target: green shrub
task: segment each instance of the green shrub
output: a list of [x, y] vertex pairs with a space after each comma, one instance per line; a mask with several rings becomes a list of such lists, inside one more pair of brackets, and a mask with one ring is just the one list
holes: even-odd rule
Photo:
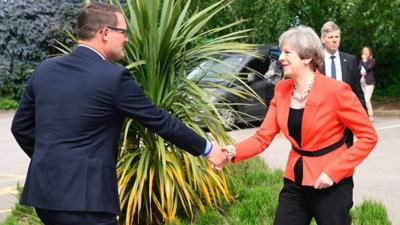
[[366, 224], [371, 225], [391, 225], [391, 222], [389, 221], [387, 212], [385, 208], [381, 202], [378, 202], [374, 200], [365, 200], [362, 204], [355, 207], [352, 211], [352, 224], [355, 225], [362, 225]]
[[5, 98], [0, 98], [0, 110], [3, 110], [14, 109], [18, 107], [18, 102], [15, 100], [9, 97], [3, 97]]
[[[49, 55], [58, 52], [52, 47], [55, 43], [55, 40], [65, 40], [64, 34], [56, 31], [61, 29], [73, 32], [74, 23], [77, 14], [82, 5], [82, 0], [68, 0], [64, 1], [52, 0], [13, 0], [12, 2], [8, 1], [0, 1], [0, 92], [0, 96], [9, 96], [16, 100], [21, 96], [24, 86], [32, 71], [38, 62], [42, 60]], [[70, 44], [73, 42], [64, 41], [64, 43]]]

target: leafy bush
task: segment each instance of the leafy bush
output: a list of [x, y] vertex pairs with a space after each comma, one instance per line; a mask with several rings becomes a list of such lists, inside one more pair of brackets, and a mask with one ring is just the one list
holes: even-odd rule
[[18, 102], [13, 99], [5, 97], [6, 98], [0, 98], [0, 110], [4, 110], [13, 109], [17, 108], [18, 104]]
[[68, 0], [64, 1], [52, 0], [15, 0], [11, 1], [0, 1], [0, 41], [0, 96], [9, 96], [14, 99], [18, 100], [23, 91], [24, 85], [31, 74], [36, 64], [48, 55], [57, 52], [52, 47], [56, 40], [64, 40], [62, 32], [58, 32], [59, 29], [73, 31], [74, 23], [78, 12], [82, 5], [81, 0]]

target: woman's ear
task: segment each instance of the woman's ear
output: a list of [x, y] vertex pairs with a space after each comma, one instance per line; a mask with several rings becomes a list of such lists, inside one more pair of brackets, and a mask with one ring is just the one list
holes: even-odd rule
[[305, 65], [306, 63], [306, 65], [310, 63], [312, 59], [310, 58], [306, 59], [303, 59], [304, 63]]

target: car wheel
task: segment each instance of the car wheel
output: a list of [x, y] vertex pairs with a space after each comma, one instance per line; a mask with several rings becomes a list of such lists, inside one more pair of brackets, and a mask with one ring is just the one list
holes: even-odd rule
[[224, 120], [224, 123], [226, 127], [230, 128], [234, 126], [236, 122], [236, 117], [234, 111], [231, 109], [221, 109], [220, 112], [221, 115]]

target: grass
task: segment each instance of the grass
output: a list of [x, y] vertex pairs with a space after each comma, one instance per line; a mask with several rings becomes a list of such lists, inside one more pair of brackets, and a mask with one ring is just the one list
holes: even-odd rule
[[353, 224], [358, 225], [368, 224], [369, 225], [390, 225], [391, 223], [388, 218], [387, 212], [385, 208], [381, 203], [374, 200], [365, 200], [361, 205], [357, 206], [353, 209], [351, 213], [352, 213]]
[[[283, 172], [280, 170], [270, 170], [260, 158], [255, 158], [229, 167], [231, 189], [236, 198], [232, 205], [225, 203], [218, 209], [207, 209], [206, 213], [202, 214], [198, 212], [192, 221], [181, 216], [172, 222], [166, 223], [166, 225], [272, 225], [278, 200], [278, 194], [282, 187], [282, 178]], [[351, 210], [353, 225], [390, 225], [391, 223], [388, 218], [387, 212], [382, 203], [372, 200], [366, 200], [362, 203]], [[34, 211], [29, 207], [16, 205], [10, 215], [2, 225], [33, 225], [40, 224], [37, 219]], [[315, 221], [312, 221], [311, 225], [316, 225]]]
[[4, 110], [15, 109], [18, 107], [18, 102], [8, 97], [1, 97], [0, 100], [0, 110]]

